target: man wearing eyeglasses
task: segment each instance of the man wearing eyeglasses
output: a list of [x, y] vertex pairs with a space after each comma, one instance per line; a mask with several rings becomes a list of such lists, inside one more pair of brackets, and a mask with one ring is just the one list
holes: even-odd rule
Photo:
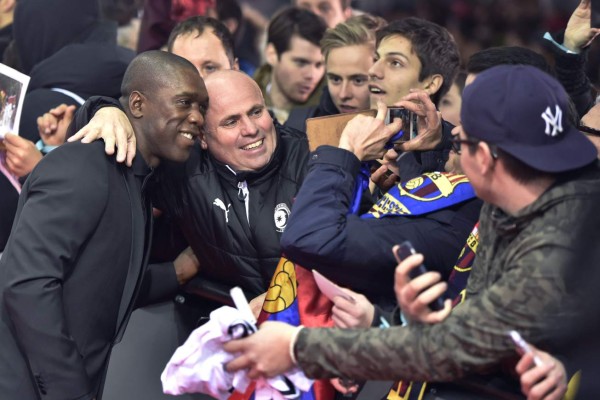
[[[581, 245], [582, 238], [598, 233], [600, 221], [597, 205], [600, 201], [600, 170], [595, 147], [566, 118], [568, 95], [555, 79], [533, 67], [525, 66], [499, 66], [481, 73], [463, 94], [462, 123], [455, 140], [462, 167], [479, 197], [485, 201], [479, 225], [480, 241], [474, 267], [468, 281], [465, 300], [442, 322], [434, 325], [419, 324], [383, 329], [343, 330], [299, 328], [280, 323], [264, 323], [259, 331], [248, 338], [227, 343], [224, 348], [238, 356], [225, 367], [230, 371], [248, 369], [250, 378], [274, 376], [298, 365], [309, 377], [322, 378], [341, 376], [353, 379], [402, 379], [446, 383], [433, 385], [435, 391], [424, 391], [424, 399], [471, 398], [513, 398], [520, 393], [519, 381], [506, 372], [515, 362], [517, 354], [507, 332], [516, 328], [528, 342], [547, 351], [561, 351], [546, 340], [554, 328], [549, 322], [574, 310], [565, 307], [573, 293], [565, 272], [586, 267], [581, 262], [591, 266], [599, 265], [588, 248]], [[397, 273], [417, 267], [423, 260], [422, 256], [410, 256], [398, 266]]]
[[586, 136], [594, 145], [600, 153], [600, 104], [597, 104], [589, 110], [582, 118], [578, 127], [579, 130], [586, 135]]

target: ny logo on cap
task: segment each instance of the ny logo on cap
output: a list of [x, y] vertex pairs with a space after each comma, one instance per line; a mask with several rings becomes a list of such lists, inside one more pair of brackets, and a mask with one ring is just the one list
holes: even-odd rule
[[559, 106], [555, 104], [555, 114], [553, 115], [549, 105], [546, 109], [541, 115], [544, 120], [546, 124], [545, 129], [545, 134], [553, 137], [555, 136], [563, 131], [562, 122], [562, 112]]

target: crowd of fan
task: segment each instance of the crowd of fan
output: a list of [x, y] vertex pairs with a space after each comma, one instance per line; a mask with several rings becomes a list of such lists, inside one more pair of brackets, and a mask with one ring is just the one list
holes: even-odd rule
[[[174, 297], [188, 334], [214, 309], [229, 302], [225, 293], [233, 286], [240, 286], [258, 313], [282, 254], [304, 268], [317, 270], [347, 290], [330, 303], [331, 328], [305, 328], [267, 321], [255, 335], [226, 343], [225, 349], [236, 356], [226, 367], [228, 371], [247, 370], [249, 378], [271, 378], [299, 366], [309, 378], [326, 379], [341, 395], [356, 396], [366, 380], [393, 380], [389, 398], [457, 399], [498, 398], [558, 399], [577, 395], [589, 399], [599, 384], [590, 378], [598, 348], [598, 302], [593, 295], [597, 280], [600, 185], [600, 105], [596, 105], [593, 42], [600, 29], [592, 27], [591, 0], [559, 5], [500, 1], [350, 2], [346, 0], [297, 0], [264, 17], [275, 2], [237, 2], [233, 0], [119, 2], [15, 0], [0, 11], [4, 63], [32, 77], [23, 104], [19, 132], [8, 133], [0, 143], [0, 262], [2, 365], [18, 364], [9, 372], [0, 366], [0, 391], [11, 398], [100, 398], [111, 347], [122, 336], [133, 307]], [[136, 227], [134, 205], [131, 229], [145, 239], [131, 244], [131, 254], [139, 250], [140, 279], [122, 276], [96, 282], [81, 264], [127, 237], [107, 234], [103, 189], [56, 176], [58, 170], [72, 169], [66, 176], [105, 166], [96, 156], [102, 151], [126, 166], [109, 163], [128, 182], [127, 191], [113, 190], [110, 201], [127, 192], [141, 205]], [[348, 121], [335, 143], [311, 149], [306, 119], [370, 110]], [[123, 299], [99, 312], [97, 300], [78, 293], [83, 284]], [[77, 319], [81, 314], [102, 320], [106, 335], [81, 329]], [[401, 119], [386, 120], [389, 106], [411, 111], [414, 135]], [[520, 357], [507, 331], [519, 331], [533, 349]], [[395, 245], [409, 240], [419, 254], [400, 259]], [[137, 52], [117, 45], [119, 26]], [[142, 9], [139, 35], [122, 29], [136, 19]], [[117, 211], [108, 224], [130, 228]], [[77, 367], [55, 361], [61, 357], [82, 358]], [[67, 240], [79, 221], [82, 239]], [[430, 271], [414, 278], [413, 273], [423, 262]], [[80, 209], [98, 217], [73, 217]], [[431, 306], [441, 295], [445, 300], [439, 309]], [[51, 328], [35, 323], [42, 315]]]

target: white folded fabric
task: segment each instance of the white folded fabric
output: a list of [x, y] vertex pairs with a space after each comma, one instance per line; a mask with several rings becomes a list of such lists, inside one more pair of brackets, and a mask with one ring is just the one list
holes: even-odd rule
[[[222, 349], [222, 344], [232, 339], [242, 338], [257, 331], [255, 325], [245, 320], [236, 308], [225, 306], [211, 312], [209, 322], [194, 330], [184, 344], [177, 349], [171, 358], [161, 376], [164, 394], [178, 395], [185, 393], [204, 393], [219, 399], [226, 400], [231, 394], [233, 390], [244, 393], [251, 381], [246, 375], [246, 371], [239, 371], [233, 374], [225, 371], [224, 365], [236, 357]], [[298, 368], [285, 375], [266, 380], [261, 379], [256, 382], [255, 400], [286, 399], [298, 398], [300, 394], [299, 390], [308, 391], [314, 382], [306, 377]]]

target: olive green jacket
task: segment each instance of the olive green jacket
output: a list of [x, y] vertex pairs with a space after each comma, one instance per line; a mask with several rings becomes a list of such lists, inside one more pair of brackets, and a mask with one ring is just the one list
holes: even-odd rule
[[[579, 268], [576, 262], [585, 250], [577, 246], [583, 235], [597, 235], [600, 231], [600, 213], [596, 210], [600, 202], [600, 169], [594, 165], [561, 182], [556, 183], [533, 203], [511, 217], [488, 203], [482, 208], [480, 224], [480, 241], [475, 262], [467, 286], [467, 295], [464, 303], [456, 307], [446, 320], [436, 325], [415, 324], [403, 327], [344, 330], [338, 329], [304, 329], [300, 332], [294, 349], [300, 366], [310, 378], [340, 377], [370, 380], [454, 381], [477, 374], [486, 374], [488, 378], [505, 376], [500, 370], [504, 362], [516, 356], [514, 344], [508, 338], [507, 331], [517, 329], [527, 341], [540, 345], [548, 336], [549, 320], [569, 311], [564, 306], [569, 293], [564, 272], [570, 268]], [[598, 260], [589, 260], [590, 265], [599, 265]]]

